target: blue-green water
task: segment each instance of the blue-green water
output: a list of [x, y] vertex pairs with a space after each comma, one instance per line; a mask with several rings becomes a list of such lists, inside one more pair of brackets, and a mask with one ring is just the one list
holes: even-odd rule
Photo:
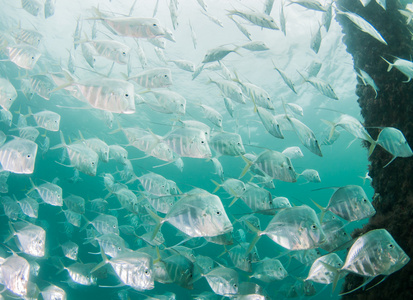
[[[364, 185], [362, 178], [367, 171], [367, 150], [361, 146], [361, 140], [357, 140], [349, 146], [354, 137], [343, 130], [335, 144], [321, 147], [323, 157], [317, 156], [304, 147], [293, 131], [284, 131], [285, 139], [278, 139], [269, 134], [261, 123], [250, 99], [244, 104], [235, 103], [235, 113], [233, 119], [225, 108], [222, 95], [217, 86], [208, 82], [210, 78], [221, 80], [224, 75], [219, 66], [205, 70], [193, 81], [191, 73], [179, 69], [172, 63], [165, 64], [155, 54], [153, 45], [144, 38], [139, 40], [148, 62], [144, 70], [138, 56], [133, 38], [115, 35], [97, 20], [97, 38], [116, 40], [131, 46], [132, 76], [157, 66], [171, 69], [173, 84], [167, 88], [186, 97], [186, 114], [180, 116], [156, 112], [145, 104], [137, 104], [135, 114], [115, 114], [112, 129], [105, 124], [102, 111], [89, 106], [61, 90], [52, 93], [48, 101], [36, 95], [29, 101], [20, 90], [21, 80], [27, 76], [57, 72], [67, 68], [68, 50], [74, 52], [76, 69], [74, 76], [76, 81], [107, 75], [113, 62], [98, 56], [94, 72], [87, 64], [79, 47], [74, 51], [72, 36], [79, 16], [83, 21], [83, 37], [90, 37], [93, 24], [93, 7], [97, 7], [106, 13], [128, 14], [133, 1], [57, 1], [55, 14], [45, 20], [42, 12], [36, 17], [21, 8], [21, 3], [2, 0], [1, 29], [4, 35], [21, 22], [22, 28], [37, 30], [44, 36], [37, 49], [43, 54], [34, 69], [26, 71], [18, 67], [4, 54], [0, 67], [0, 76], [9, 79], [19, 93], [10, 110], [14, 114], [12, 127], [0, 122], [0, 128], [10, 139], [19, 133], [16, 129], [18, 113], [27, 114], [29, 105], [33, 112], [51, 110], [61, 115], [60, 128], [67, 142], [79, 139], [79, 130], [85, 138], [98, 138], [110, 145], [121, 145], [127, 149], [129, 159], [143, 158], [146, 154], [130, 145], [122, 132], [113, 132], [119, 124], [123, 127], [138, 127], [166, 137], [176, 119], [201, 121], [210, 126], [213, 132], [221, 131], [206, 118], [198, 104], [210, 105], [223, 115], [223, 130], [240, 134], [247, 153], [260, 154], [265, 148], [281, 152], [287, 147], [299, 146], [305, 156], [292, 161], [297, 174], [306, 169], [317, 169], [322, 183], [308, 183], [301, 177], [294, 184], [275, 180], [275, 189], [270, 190], [273, 197], [284, 196], [295, 206], [306, 204], [319, 212], [311, 200], [326, 206], [333, 191], [329, 189], [317, 191], [312, 190], [327, 187], [338, 187], [352, 184], [362, 186], [370, 200], [374, 193], [367, 180]], [[296, 103], [304, 108], [304, 116], [295, 116], [310, 128], [320, 142], [329, 129], [322, 120], [334, 121], [340, 114], [318, 108], [327, 108], [351, 115], [361, 121], [355, 95], [356, 75], [352, 68], [352, 61], [341, 41], [342, 35], [339, 25], [333, 20], [328, 33], [323, 27], [320, 51], [317, 55], [310, 48], [311, 35], [318, 29], [323, 13], [305, 9], [297, 5], [285, 6], [287, 35], [278, 30], [263, 29], [242, 19], [236, 19], [251, 32], [252, 41], [264, 41], [270, 50], [255, 52], [240, 48], [221, 60], [231, 72], [238, 75], [241, 81], [255, 84], [268, 92], [275, 107], [274, 115], [284, 113], [282, 101]], [[232, 49], [249, 42], [228, 17], [227, 10], [252, 8], [263, 12], [263, 3], [254, 1], [207, 1], [209, 14], [223, 21], [223, 27], [218, 26], [201, 13], [201, 9], [196, 1], [182, 0], [178, 4], [178, 25], [174, 31], [176, 43], [167, 41], [163, 51], [167, 59], [186, 59], [199, 66], [207, 50], [223, 45]], [[64, 258], [59, 245], [70, 239], [79, 245], [79, 261], [99, 263], [102, 259], [100, 255], [89, 254], [99, 252], [99, 248], [85, 243], [86, 233], [76, 228], [67, 229], [61, 208], [41, 203], [37, 220], [20, 214], [22, 218], [46, 229], [46, 256], [36, 260], [41, 266], [39, 276], [30, 278], [41, 290], [50, 283], [63, 288], [70, 299], [119, 299], [117, 292], [126, 288], [87, 287], [72, 283], [67, 271], [59, 272], [60, 266], [54, 258], [60, 258], [66, 267], [74, 262]], [[62, 150], [49, 150], [44, 154], [38, 149], [34, 172], [30, 174], [9, 174], [7, 196], [22, 199], [31, 187], [29, 177], [37, 184], [59, 178], [58, 184], [63, 190], [63, 199], [73, 194], [83, 197], [86, 201], [107, 196], [102, 174], [112, 173], [117, 182], [124, 183], [117, 171], [123, 169], [123, 165], [112, 160], [107, 163], [99, 162], [96, 177], [80, 173], [81, 180], [75, 183], [69, 180], [73, 175], [73, 168], [60, 165]], [[292, 276], [269, 284], [248, 278], [249, 274], [234, 267], [227, 254], [218, 257], [226, 249], [221, 245], [210, 243], [194, 249], [195, 255], [205, 255], [238, 271], [240, 282], [252, 281], [261, 285], [272, 300], [284, 297], [277, 291], [291, 288], [296, 282], [295, 277], [305, 278], [310, 268], [285, 255], [288, 251], [264, 236], [256, 245], [260, 258], [278, 256]], [[174, 164], [153, 168], [165, 162], [153, 157], [130, 161], [137, 176], [152, 171], [176, 182], [183, 194], [195, 187], [211, 192], [216, 188], [211, 180], [220, 182], [211, 160], [183, 157], [184, 167], [182, 173]], [[173, 291], [178, 299], [188, 299], [206, 291], [212, 291], [205, 278], [195, 282], [191, 291], [174, 284], [163, 284], [156, 282], [153, 290], [138, 293], [129, 289], [130, 299], [138, 299]], [[339, 98], [338, 102], [327, 98], [308, 83], [304, 83], [297, 71], [304, 71], [313, 60], [322, 61], [322, 67], [317, 77], [329, 82]], [[220, 189], [216, 194], [222, 202], [235, 230], [242, 227], [233, 218], [252, 211], [239, 199], [232, 208], [227, 193]], [[246, 165], [241, 157], [221, 156], [219, 160], [224, 168], [225, 178], [238, 178]], [[121, 208], [117, 198], [111, 195], [106, 213], [117, 216], [119, 225], [128, 225], [127, 210]], [[176, 228], [166, 223], [160, 229], [166, 240], [163, 247], [170, 247], [182, 241], [182, 236]], [[137, 17], [151, 17], [157, 1], [138, 0], [131, 15]], [[159, 1], [156, 17], [163, 26], [172, 28], [168, 1]], [[287, 73], [295, 84], [297, 95], [292, 92], [273, 68], [271, 60]], [[109, 265], [106, 265], [107, 276], [98, 280], [100, 286], [118, 285], [119, 281]], [[320, 285], [316, 285], [316, 299], [335, 298], [339, 289], [332, 295], [330, 286], [325, 289]], [[109, 77], [123, 79], [127, 70], [126, 65], [115, 64]], [[136, 250], [145, 245], [142, 240], [121, 234], [131, 249]], [[8, 218], [2, 214], [0, 221], [3, 240], [9, 236]], [[47, 131], [51, 147], [60, 143], [59, 133]], [[279, 25], [280, 3], [275, 3], [271, 15]], [[150, 100], [147, 88], [136, 85], [135, 92]], [[143, 188], [136, 181], [127, 187], [138, 195]], [[261, 228], [265, 228], [272, 216], [256, 214], [261, 220]], [[365, 220], [349, 224], [346, 228], [348, 233], [364, 224]], [[197, 46], [195, 50], [191, 36], [189, 20], [197, 36]], [[87, 209], [85, 215], [91, 221], [97, 214]], [[12, 239], [8, 244], [13, 250], [19, 251]], [[28, 125], [36, 126], [32, 116], [28, 116]], [[246, 241], [251, 242], [255, 235], [248, 232]], [[146, 232], [140, 226], [136, 234], [141, 235]], [[45, 137], [39, 136], [35, 142], [41, 144]], [[247, 183], [251, 176], [247, 175], [241, 179]], [[345, 251], [340, 251], [340, 256], [345, 259]], [[28, 254], [18, 254], [33, 260]], [[40, 135], [46, 131], [39, 128]], [[63, 164], [69, 165], [67, 157]]]

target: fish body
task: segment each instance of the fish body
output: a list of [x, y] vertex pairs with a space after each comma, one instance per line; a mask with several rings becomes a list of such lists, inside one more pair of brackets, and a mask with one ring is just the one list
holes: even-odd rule
[[71, 241], [66, 241], [65, 243], [61, 245], [61, 246], [64, 256], [70, 259], [75, 261], [77, 260], [79, 247], [77, 244]]
[[290, 78], [284, 71], [279, 68], [277, 68], [274, 64], [274, 69], [279, 73], [285, 83], [293, 92], [297, 94], [297, 90], [296, 92], [295, 88], [293, 81]]
[[251, 183], [246, 183], [246, 191], [242, 193], [240, 197], [251, 209], [254, 212], [271, 215], [275, 214], [275, 207], [273, 206], [272, 197], [271, 193], [265, 189]]
[[335, 100], [339, 100], [333, 89], [330, 85], [330, 84], [323, 80], [319, 78], [313, 77], [309, 77], [307, 78], [303, 77], [306, 82], [308, 82], [321, 93], [327, 97]]
[[237, 156], [245, 154], [245, 150], [240, 135], [235, 133], [226, 132], [222, 131], [213, 135], [209, 142], [210, 147], [220, 155]]
[[209, 49], [206, 53], [202, 62], [204, 64], [212, 62], [219, 61], [224, 58], [229, 54], [232, 52], [236, 52], [236, 49], [233, 50], [225, 48], [224, 46], [220, 46], [220, 47]]
[[377, 96], [377, 92], [380, 90], [375, 83], [372, 77], [366, 72], [360, 69], [357, 75], [361, 78], [362, 81], [365, 86], [368, 85], [372, 87], [375, 92], [376, 98]]
[[0, 149], [0, 162], [4, 170], [19, 174], [32, 174], [34, 170], [37, 151], [38, 145], [32, 141], [24, 139], [16, 138], [4, 144]]
[[180, 115], [184, 115], [186, 110], [186, 100], [183, 96], [178, 93], [168, 90], [158, 90], [154, 91], [150, 91], [155, 97], [157, 101], [158, 106], [162, 108], [164, 113], [174, 113]]
[[241, 46], [241, 47], [250, 51], [265, 51], [270, 49], [264, 42], [260, 41], [252, 41], [250, 42], [245, 44]]
[[11, 62], [12, 62], [21, 68], [28, 70], [30, 70], [34, 68], [38, 60], [42, 55], [40, 51], [36, 48], [30, 45], [24, 44], [17, 45], [6, 47], [8, 56]]
[[28, 292], [28, 287], [30, 272], [30, 265], [28, 261], [24, 258], [15, 254], [12, 255], [3, 260], [0, 266], [0, 277], [3, 285], [9, 290], [15, 294], [21, 296], [26, 296]]
[[209, 83], [210, 82], [216, 84], [224, 95], [234, 101], [239, 103], [244, 104], [246, 103], [244, 97], [243, 99], [243, 94], [241, 88], [235, 83], [231, 81], [227, 80], [217, 80], [217, 81], [210, 79]]
[[253, 11], [248, 11], [232, 10], [227, 12], [230, 16], [234, 15], [238, 16], [258, 26], [274, 30], [279, 30], [279, 28], [276, 24], [274, 19], [270, 16], [264, 13], [257, 12]]
[[45, 4], [44, 5], [44, 11], [45, 19], [46, 19], [54, 15], [55, 11], [56, 0], [46, 0]]
[[169, 145], [171, 149], [181, 157], [206, 158], [211, 157], [211, 151], [206, 137], [204, 131], [194, 128], [184, 127], [186, 128], [179, 128], [172, 131], [162, 140]]
[[62, 192], [62, 188], [55, 184], [48, 182], [42, 184], [36, 187], [30, 177], [32, 186], [31, 190], [27, 193], [29, 194], [32, 191], [36, 190], [43, 201], [48, 204], [55, 206], [62, 206], [63, 204]]
[[16, 236], [19, 242], [19, 246], [24, 253], [31, 255], [35, 257], [43, 257], [45, 254], [45, 247], [46, 231], [42, 227], [26, 222], [17, 222], [12, 225], [11, 224], [12, 234]]
[[24, 29], [24, 28], [19, 27], [17, 28], [13, 28], [10, 33], [19, 43], [23, 43], [28, 44], [34, 47], [37, 47], [41, 41], [43, 37], [43, 35], [42, 34], [35, 30]]
[[286, 271], [284, 267], [278, 259], [272, 258], [267, 258], [262, 260], [257, 263], [254, 269], [254, 273], [250, 276], [262, 281], [265, 282], [271, 282], [284, 279], [288, 276], [288, 272]]
[[321, 180], [318, 171], [313, 169], [306, 169], [299, 175], [302, 176], [309, 182], [317, 183], [321, 182]]
[[49, 285], [41, 291], [41, 294], [44, 300], [66, 300], [67, 298], [66, 292], [62, 289], [54, 285]]
[[219, 197], [205, 192], [190, 194], [183, 197], [175, 203], [166, 216], [164, 220], [189, 236], [194, 237], [212, 237], [224, 234], [233, 230], [232, 225], [227, 216], [224, 208]]
[[390, 127], [386, 127], [381, 130], [377, 139], [376, 143], [382, 147], [394, 157], [386, 166], [391, 162], [397, 157], [409, 157], [413, 156], [413, 153], [402, 132], [396, 128]]
[[144, 71], [137, 75], [129, 78], [129, 80], [131, 80], [143, 87], [150, 88], [156, 88], [167, 87], [171, 85], [172, 85], [172, 77], [170, 69], [164, 68], [154, 68], [146, 71]]
[[322, 228], [326, 235], [326, 241], [319, 247], [329, 252], [333, 251], [346, 243], [351, 240], [351, 236], [346, 232], [344, 227], [344, 223], [336, 217], [333, 219], [327, 221], [324, 217], [322, 224]]
[[98, 138], [92, 138], [84, 139], [81, 135], [81, 140], [78, 142], [83, 144], [87, 147], [92, 150], [97, 154], [98, 154], [99, 159], [103, 162], [108, 162], [109, 160], [109, 154], [110, 150], [108, 145], [102, 140]]
[[309, 280], [315, 282], [327, 285], [333, 282], [335, 274], [327, 269], [324, 264], [328, 264], [332, 267], [339, 269], [343, 266], [343, 262], [339, 256], [335, 253], [330, 253], [320, 257], [315, 260], [311, 266], [308, 276], [305, 280]]
[[267, 131], [272, 135], [275, 137], [282, 139], [284, 138], [284, 136], [282, 132], [278, 123], [273, 114], [266, 109], [261, 107], [257, 107], [257, 112], [260, 118], [262, 123]]
[[229, 268], [223, 267], [217, 267], [207, 274], [203, 275], [206, 279], [211, 288], [215, 294], [225, 296], [229, 296], [234, 295], [238, 293], [238, 273], [234, 270]]
[[124, 44], [114, 40], [87, 40], [86, 43], [92, 44], [97, 54], [110, 60], [116, 62], [120, 64], [127, 64], [129, 55], [131, 48]]
[[75, 283], [86, 286], [92, 286], [97, 284], [97, 280], [96, 276], [90, 271], [95, 267], [95, 263], [89, 263], [85, 264], [76, 262], [68, 267], [64, 267], [68, 272], [70, 277]]
[[52, 131], [59, 131], [59, 128], [61, 116], [58, 114], [54, 112], [46, 110], [39, 112], [32, 114], [32, 115], [36, 122], [38, 126], [47, 130]]
[[[296, 182], [296, 174], [294, 170], [293, 166], [289, 158], [283, 154], [279, 152], [271, 150], [268, 150], [263, 152], [256, 158], [254, 162], [247, 164], [247, 167], [252, 165], [256, 167], [263, 172], [272, 178], [288, 182]], [[245, 168], [243, 174], [246, 172]]]
[[301, 158], [304, 156], [301, 150], [298, 146], [292, 146], [294, 147], [289, 147], [283, 150], [282, 153], [283, 154], [290, 158], [290, 159], [294, 159]]
[[169, 60], [169, 61], [174, 63], [177, 67], [183, 70], [190, 72], [194, 72], [195, 70], [195, 66], [193, 62], [185, 60]]
[[42, 5], [38, 0], [22, 0], [21, 3], [22, 4], [22, 8], [32, 15], [36, 17], [39, 13], [41, 11]]
[[8, 111], [13, 103], [17, 97], [17, 92], [13, 85], [10, 82], [10, 81], [4, 78], [0, 78], [0, 106], [3, 108], [2, 113], [2, 120], [5, 120], [7, 124], [9, 118], [3, 110]]
[[315, 212], [309, 207], [305, 205], [290, 208], [286, 208], [277, 213], [270, 222], [265, 230], [260, 234], [265, 234], [278, 244], [287, 249], [292, 250], [301, 250], [317, 248], [325, 241], [325, 236]]

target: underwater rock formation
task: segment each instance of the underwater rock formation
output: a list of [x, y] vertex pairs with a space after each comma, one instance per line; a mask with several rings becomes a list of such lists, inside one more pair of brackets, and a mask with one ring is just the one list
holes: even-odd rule
[[[359, 0], [339, 0], [336, 6], [345, 11], [351, 11], [361, 16], [378, 30], [387, 42], [387, 46], [381, 43], [355, 27], [345, 16], [337, 14], [336, 19], [341, 24], [344, 34], [343, 42], [347, 45], [347, 50], [353, 57], [355, 70], [362, 69], [372, 77], [380, 90], [376, 99], [373, 88], [364, 85], [359, 78], [356, 91], [365, 126], [375, 140], [380, 130], [375, 127], [395, 127], [403, 132], [409, 145], [413, 145], [413, 82], [406, 83], [407, 77], [394, 68], [387, 72], [388, 65], [381, 56], [393, 63], [395, 56], [402, 59], [411, 60], [413, 49], [412, 36], [405, 19], [397, 10], [405, 8], [396, 0], [387, 1], [386, 11], [373, 0], [364, 8]], [[382, 148], [378, 146], [369, 158], [370, 163], [369, 172], [375, 192], [373, 204], [377, 212], [362, 229], [358, 229], [353, 232], [353, 237], [357, 237], [373, 229], [384, 228], [388, 230], [397, 242], [412, 259], [413, 255], [413, 158], [398, 158], [385, 168], [383, 168], [391, 159], [391, 155]], [[342, 299], [413, 299], [413, 265], [412, 261], [403, 268], [390, 276], [384, 281], [370, 290], [360, 289], [350, 294], [345, 295]], [[351, 274], [346, 277], [342, 292], [351, 290], [360, 285], [363, 281], [361, 277]], [[383, 278], [377, 278], [367, 286], [372, 286]]]

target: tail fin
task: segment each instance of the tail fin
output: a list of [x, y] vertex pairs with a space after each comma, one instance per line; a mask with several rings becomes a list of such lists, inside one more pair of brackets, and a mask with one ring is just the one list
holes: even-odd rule
[[312, 202], [321, 210], [320, 221], [321, 223], [323, 219], [326, 212], [327, 212], [326, 208], [323, 207], [313, 200], [311, 199]]
[[387, 71], [388, 72], [391, 70], [394, 64], [391, 63], [385, 59], [386, 58], [381, 57], [383, 60], [389, 64]]
[[249, 160], [243, 155], [241, 155], [242, 159], [246, 162], [246, 166], [244, 167], [243, 171], [240, 176], [239, 178], [242, 178], [247, 172], [251, 166], [252, 166], [253, 162]]
[[60, 148], [66, 148], [67, 146], [67, 145], [64, 138], [62, 131], [60, 131], [60, 134], [61, 144], [56, 145], [50, 148], [52, 150]]
[[215, 190], [211, 193], [216, 193], [220, 188], [221, 186], [222, 185], [217, 182], [211, 179], [211, 180], [216, 186]]

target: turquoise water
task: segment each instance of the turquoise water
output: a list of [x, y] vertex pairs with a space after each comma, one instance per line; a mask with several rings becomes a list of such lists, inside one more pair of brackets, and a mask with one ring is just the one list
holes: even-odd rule
[[[321, 183], [308, 183], [301, 177], [294, 184], [275, 180], [275, 189], [270, 190], [273, 197], [284, 196], [295, 206], [308, 205], [319, 213], [311, 199], [326, 207], [333, 190], [312, 191], [319, 188], [338, 187], [352, 184], [362, 186], [371, 201], [374, 193], [368, 181], [362, 183], [368, 167], [367, 150], [347, 132], [342, 131], [337, 141], [329, 146], [321, 146], [323, 157], [317, 156], [304, 147], [293, 131], [283, 131], [285, 139], [277, 139], [266, 131], [254, 109], [252, 101], [247, 99], [245, 104], [234, 103], [235, 113], [233, 119], [225, 108], [223, 98], [217, 86], [208, 83], [209, 79], [221, 80], [224, 74], [217, 64], [214, 68], [205, 70], [193, 81], [191, 73], [181, 70], [172, 63], [164, 64], [155, 53], [154, 46], [143, 38], [139, 42], [145, 53], [148, 65], [143, 68], [136, 51], [136, 43], [132, 38], [114, 35], [97, 20], [97, 38], [117, 40], [131, 47], [132, 75], [158, 66], [171, 69], [173, 83], [168, 89], [186, 97], [186, 115], [163, 114], [155, 111], [145, 104], [137, 104], [134, 114], [115, 114], [112, 129], [105, 124], [102, 110], [95, 109], [76, 99], [63, 90], [53, 92], [49, 101], [35, 94], [29, 101], [21, 91], [21, 80], [27, 76], [67, 70], [68, 50], [74, 52], [76, 69], [74, 79], [79, 81], [108, 74], [113, 62], [97, 55], [94, 72], [82, 56], [81, 48], [73, 49], [73, 33], [79, 16], [83, 21], [83, 38], [91, 36], [94, 15], [91, 9], [99, 4], [99, 10], [128, 15], [132, 1], [57, 1], [54, 15], [45, 19], [42, 11], [38, 16], [33, 16], [21, 8], [20, 2], [12, 3], [2, 0], [1, 25], [2, 33], [6, 34], [20, 22], [22, 27], [40, 32], [44, 36], [37, 49], [43, 54], [35, 67], [27, 72], [17, 66], [4, 55], [0, 67], [1, 77], [8, 78], [19, 93], [10, 110], [14, 114], [12, 127], [0, 122], [0, 128], [8, 137], [7, 141], [19, 133], [16, 129], [18, 113], [27, 114], [29, 106], [33, 112], [51, 110], [61, 115], [60, 128], [67, 142], [79, 139], [79, 130], [85, 138], [98, 138], [110, 145], [121, 145], [127, 150], [129, 159], [144, 158], [139, 160], [131, 160], [136, 176], [152, 171], [174, 181], [184, 194], [196, 186], [211, 193], [216, 188], [211, 180], [220, 182], [211, 160], [183, 157], [184, 167], [182, 172], [173, 164], [157, 167], [165, 162], [153, 157], [142, 158], [147, 155], [129, 144], [122, 132], [112, 132], [119, 127], [138, 127], [166, 137], [177, 119], [203, 121], [215, 132], [222, 130], [208, 121], [198, 104], [208, 104], [223, 115], [223, 130], [240, 134], [247, 153], [260, 154], [265, 148], [281, 152], [287, 147], [299, 146], [305, 156], [291, 161], [298, 174], [307, 169], [316, 169], [320, 175]], [[160, 1], [156, 15], [159, 23], [173, 31], [176, 42], [166, 41], [164, 52], [166, 59], [186, 59], [199, 66], [207, 50], [223, 45], [238, 50], [222, 59], [222, 63], [243, 81], [255, 84], [268, 92], [275, 108], [273, 115], [284, 113], [282, 101], [299, 104], [303, 108], [304, 116], [295, 116], [311, 129], [320, 143], [329, 127], [321, 120], [334, 121], [340, 114], [322, 108], [327, 108], [351, 115], [361, 121], [354, 91], [357, 82], [351, 58], [345, 51], [340, 26], [333, 20], [328, 33], [323, 26], [321, 47], [317, 55], [310, 47], [311, 35], [317, 31], [324, 14], [295, 5], [285, 6], [287, 35], [278, 30], [262, 29], [240, 18], [236, 19], [250, 31], [252, 41], [264, 41], [270, 50], [256, 52], [236, 47], [249, 42], [228, 17], [227, 10], [252, 8], [263, 12], [263, 3], [254, 1], [207, 1], [209, 14], [221, 20], [224, 27], [218, 26], [201, 13], [201, 9], [196, 1], [181, 0], [178, 5], [178, 25], [174, 31], [167, 1]], [[59, 245], [70, 239], [79, 245], [79, 261], [99, 263], [102, 256], [90, 254], [99, 252], [99, 248], [85, 243], [86, 233], [78, 228], [67, 229], [64, 224], [66, 220], [59, 207], [41, 203], [37, 220], [20, 214], [22, 218], [46, 229], [46, 256], [36, 260], [40, 265], [40, 275], [29, 278], [42, 289], [50, 283], [65, 289], [68, 299], [119, 299], [117, 292], [126, 288], [110, 288], [98, 287], [118, 285], [119, 281], [109, 265], [105, 267], [106, 277], [98, 279], [98, 286], [89, 287], [72, 283], [67, 271], [59, 272], [58, 257], [67, 267], [74, 262], [64, 258]], [[56, 178], [65, 198], [72, 194], [82, 197], [87, 201], [108, 195], [102, 176], [106, 173], [112, 173], [118, 183], [125, 183], [116, 170], [122, 170], [123, 165], [110, 159], [109, 163], [99, 162], [96, 176], [89, 176], [80, 172], [80, 181], [72, 183], [74, 168], [60, 165], [62, 150], [49, 150], [44, 154], [38, 149], [34, 172], [30, 174], [9, 174], [7, 196], [22, 199], [31, 187], [29, 177], [38, 185]], [[221, 245], [210, 243], [194, 249], [195, 255], [204, 255], [238, 271], [240, 282], [252, 281], [261, 285], [272, 299], [284, 297], [276, 291], [291, 288], [296, 282], [295, 277], [305, 278], [310, 268], [288, 257], [286, 250], [265, 236], [256, 244], [260, 258], [278, 257], [292, 276], [269, 284], [248, 278], [249, 274], [234, 267], [227, 254], [218, 257], [226, 249]], [[156, 282], [154, 289], [139, 293], [129, 290], [130, 299], [137, 299], [172, 292], [176, 294], [176, 299], [189, 299], [205, 291], [212, 291], [205, 278], [195, 281], [193, 290], [187, 290], [175, 284], [163, 284]], [[339, 98], [335, 101], [323, 95], [308, 83], [304, 83], [297, 71], [304, 71], [313, 60], [322, 61], [322, 68], [317, 76], [330, 84]], [[231, 208], [227, 193], [221, 189], [215, 194], [220, 197], [235, 230], [241, 226], [233, 218], [252, 212], [240, 199]], [[246, 165], [241, 157], [223, 156], [219, 158], [225, 173], [225, 178], [238, 178]], [[106, 213], [117, 216], [119, 225], [128, 225], [127, 210], [121, 208], [117, 198], [111, 195]], [[170, 247], [182, 241], [182, 236], [177, 229], [166, 223], [160, 229], [166, 240], [162, 247]], [[156, 1], [137, 1], [132, 13], [136, 17], [152, 17]], [[273, 68], [272, 60], [289, 75], [296, 87], [297, 95], [292, 92]], [[330, 286], [325, 289], [320, 285], [316, 285], [316, 299], [336, 298], [337, 291], [332, 295]], [[120, 233], [131, 249], [137, 250], [146, 244], [140, 240]], [[128, 67], [116, 63], [109, 77], [123, 79]], [[8, 218], [2, 214], [0, 221], [3, 240], [9, 236]], [[51, 147], [60, 143], [59, 133], [47, 131]], [[152, 99], [145, 87], [136, 85], [134, 93], [141, 94], [148, 101]], [[279, 25], [280, 3], [274, 3], [271, 15]], [[143, 189], [136, 180], [127, 187], [139, 196]], [[367, 220], [352, 223], [346, 226], [347, 233], [363, 225]], [[261, 222], [261, 228], [265, 228], [272, 216], [257, 214]], [[195, 50], [191, 36], [189, 20], [197, 37], [197, 46]], [[87, 203], [85, 217], [92, 220], [97, 214], [89, 210]], [[7, 243], [13, 250], [19, 251], [13, 240]], [[28, 116], [28, 125], [35, 126], [34, 117]], [[248, 232], [246, 241], [251, 242], [255, 235]], [[39, 136], [35, 142], [41, 144], [45, 137]], [[246, 174], [241, 180], [248, 182], [251, 176]], [[142, 235], [146, 232], [139, 226], [137, 234]], [[340, 251], [340, 255], [344, 260], [346, 252]], [[63, 164], [70, 165], [67, 157]], [[39, 128], [40, 135], [46, 130]]]

